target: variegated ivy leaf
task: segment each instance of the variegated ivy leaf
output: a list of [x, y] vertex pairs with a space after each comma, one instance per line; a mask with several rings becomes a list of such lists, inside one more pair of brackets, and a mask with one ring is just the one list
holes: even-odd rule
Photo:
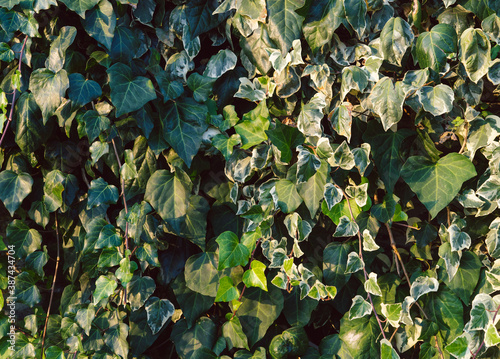
[[330, 183], [327, 183], [324, 188], [324, 198], [329, 210], [338, 203], [343, 199], [343, 194], [341, 190], [334, 185]]
[[372, 272], [368, 275], [368, 279], [365, 281], [364, 286], [365, 291], [374, 295], [378, 296], [382, 296], [382, 291], [377, 281], [377, 273]]
[[363, 250], [368, 251], [375, 251], [379, 249], [380, 248], [376, 243], [373, 237], [368, 229], [364, 229], [362, 234], [363, 236]]
[[346, 216], [342, 216], [337, 227], [333, 236], [336, 237], [347, 237], [354, 236], [358, 233], [359, 229], [358, 225], [355, 221], [350, 219]]
[[399, 321], [401, 320], [402, 316], [402, 303], [390, 304], [381, 303], [381, 311], [382, 315], [384, 315], [389, 323], [390, 324], [395, 328], [399, 327]]
[[349, 320], [353, 320], [359, 318], [361, 318], [372, 313], [372, 307], [370, 303], [365, 300], [362, 296], [358, 295], [357, 295], [353, 298], [351, 307], [349, 311]]
[[468, 233], [464, 232], [461, 231], [459, 227], [455, 224], [452, 224], [448, 229], [449, 238], [451, 246], [451, 250], [454, 251], [458, 251], [463, 249], [467, 249], [470, 247], [471, 243], [471, 239]]
[[432, 292], [436, 292], [439, 287], [439, 283], [437, 279], [432, 277], [424, 276], [420, 276], [415, 279], [411, 285], [410, 290], [410, 294], [416, 302], [422, 295]]
[[364, 263], [363, 261], [356, 252], [352, 252], [348, 255], [346, 268], [345, 270], [345, 274], [354, 273], [364, 268]]

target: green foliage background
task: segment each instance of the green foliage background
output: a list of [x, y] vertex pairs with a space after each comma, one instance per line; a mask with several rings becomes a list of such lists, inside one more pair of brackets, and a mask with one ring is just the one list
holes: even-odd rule
[[[0, 355], [13, 358], [205, 358], [499, 358], [500, 285], [500, 141], [499, 93], [500, 78], [500, 2], [495, 0], [392, 1], [372, 0], [138, 0], [0, 0], [0, 289]], [[16, 297], [15, 352], [10, 353], [8, 298], [14, 276]]]

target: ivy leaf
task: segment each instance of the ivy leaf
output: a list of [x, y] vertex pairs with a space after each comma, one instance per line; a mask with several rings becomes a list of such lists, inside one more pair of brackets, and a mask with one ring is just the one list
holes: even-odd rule
[[186, 18], [191, 30], [191, 37], [194, 38], [205, 32], [209, 31], [219, 25], [228, 15], [227, 13], [212, 15], [218, 6], [218, 2], [214, 1], [194, 0], [189, 3], [185, 10]]
[[500, 336], [494, 324], [493, 323], [489, 323], [485, 332], [485, 343], [486, 347], [495, 346], [499, 344], [500, 342]]
[[367, 8], [365, 0], [344, 0], [344, 7], [346, 19], [355, 31], [358, 37], [358, 38], [362, 38], [364, 33], [367, 26], [366, 20]]
[[378, 283], [377, 282], [377, 274], [373, 272], [371, 272], [368, 277], [368, 281], [367, 279], [364, 284], [364, 288], [366, 292], [376, 296], [381, 296], [383, 295], [380, 287]]
[[44, 273], [43, 268], [46, 264], [49, 258], [46, 247], [45, 245], [43, 251], [36, 251], [30, 254], [26, 257], [26, 267], [33, 270], [38, 276], [42, 278], [44, 277]]
[[215, 297], [217, 293], [217, 289], [219, 281], [219, 273], [217, 269], [217, 258], [215, 254], [204, 252], [191, 256], [187, 261], [185, 267], [185, 272], [186, 284], [188, 288], [205, 296]]
[[226, 231], [218, 236], [216, 241], [219, 245], [219, 262], [218, 269], [221, 270], [227, 268], [235, 267], [239, 265], [245, 266], [247, 264], [250, 257], [250, 251], [245, 245], [241, 244], [236, 234], [230, 231]]
[[104, 268], [111, 267], [118, 265], [123, 257], [122, 253], [115, 247], [111, 247], [113, 248], [104, 248], [99, 257], [98, 263], [98, 267], [100, 268]]
[[275, 186], [278, 197], [278, 205], [281, 210], [285, 213], [290, 213], [295, 211], [299, 206], [302, 202], [302, 199], [297, 191], [296, 185], [292, 182], [286, 179], [281, 179], [276, 182]]
[[148, 102], [157, 98], [152, 82], [150, 79], [141, 76], [135, 77], [132, 74], [132, 70], [128, 66], [121, 63], [117, 63], [108, 69], [109, 80], [111, 92], [111, 100], [116, 109], [116, 116], [118, 117], [123, 114], [137, 110], [143, 107]]
[[29, 90], [32, 92], [36, 102], [42, 111], [43, 119], [43, 123], [46, 124], [50, 116], [54, 114], [56, 110], [61, 104], [64, 98], [66, 91], [69, 87], [69, 79], [66, 70], [63, 69], [55, 73], [48, 69], [40, 68], [32, 72], [30, 77]]
[[149, 202], [152, 206], [171, 227], [178, 232], [180, 232], [180, 227], [188, 210], [188, 200], [192, 184], [189, 177], [180, 169], [172, 173], [166, 170], [158, 170], [151, 176], [147, 183], [145, 195], [145, 200]]
[[234, 317], [229, 319], [226, 323], [223, 324], [222, 329], [222, 333], [226, 341], [228, 350], [235, 348], [245, 348], [249, 351], [248, 340], [244, 332], [238, 317]]
[[464, 67], [470, 79], [476, 84], [482, 77], [488, 73], [491, 60], [490, 54], [491, 48], [490, 42], [488, 38], [481, 29], [475, 29], [469, 28], [462, 33], [460, 40], [459, 58]]
[[484, 293], [481, 293], [476, 296], [472, 302], [472, 307], [470, 313], [470, 330], [485, 330], [492, 319], [497, 306], [493, 300], [490, 296]]
[[92, 111], [88, 111], [83, 115], [82, 120], [85, 124], [85, 129], [89, 142], [93, 142], [102, 132], [108, 130], [110, 127], [110, 120], [105, 116], [99, 115], [97, 111], [90, 110]]
[[137, 276], [127, 283], [127, 292], [128, 296], [127, 299], [130, 304], [133, 311], [140, 309], [144, 305], [147, 300], [154, 292], [156, 288], [155, 281], [151, 277], [147, 276]]
[[111, 224], [107, 224], [107, 225], [103, 227], [95, 244], [95, 248], [97, 249], [114, 247], [118, 247], [121, 245], [123, 240], [121, 236], [117, 233], [117, 229]]
[[98, 1], [98, 5], [87, 12], [85, 17], [82, 21], [85, 30], [89, 35], [102, 44], [110, 51], [116, 25], [116, 15], [114, 12], [112, 4], [106, 0], [102, 0]]
[[219, 51], [218, 53], [212, 56], [207, 64], [203, 74], [205, 76], [216, 79], [220, 77], [227, 72], [234, 69], [236, 67], [237, 59], [236, 55], [232, 51], [228, 49], [224, 49]]
[[435, 116], [438, 116], [451, 111], [453, 107], [454, 93], [452, 89], [448, 85], [439, 84], [434, 87], [426, 86], [422, 87], [418, 92], [419, 101], [422, 105], [425, 110], [429, 112]]
[[217, 148], [222, 153], [226, 160], [229, 160], [233, 152], [233, 147], [241, 143], [241, 138], [238, 134], [234, 134], [229, 137], [225, 134], [218, 134], [212, 138], [212, 142], [213, 146]]
[[368, 229], [364, 229], [366, 230], [363, 230], [363, 250], [366, 251], [375, 251], [379, 249], [380, 248], [376, 243], [373, 237]]
[[88, 196], [87, 209], [90, 209], [96, 206], [105, 206], [111, 204], [115, 204], [118, 200], [118, 189], [113, 185], [109, 185], [102, 177], [92, 181], [89, 189]]
[[248, 339], [250, 348], [265, 335], [267, 330], [278, 317], [283, 309], [283, 296], [280, 289], [271, 286], [268, 292], [262, 290], [258, 288], [248, 288], [242, 298], [242, 303], [238, 310], [236, 315], [240, 321], [244, 332]]
[[64, 65], [66, 56], [66, 52], [69, 47], [73, 42], [76, 36], [77, 31], [75, 27], [70, 26], [66, 26], [61, 28], [59, 32], [59, 36], [52, 42], [50, 49], [49, 56], [45, 63], [47, 69], [53, 72], [53, 73], [57, 73], [62, 70]]
[[169, 103], [165, 109], [161, 121], [163, 132], [163, 138], [170, 144], [177, 154], [180, 156], [189, 168], [193, 159], [201, 145], [201, 136], [209, 126], [206, 122], [207, 112], [206, 105], [198, 104], [193, 99], [188, 98], [178, 101]]
[[259, 261], [254, 259], [250, 265], [250, 269], [244, 272], [242, 280], [244, 284], [248, 287], [257, 287], [267, 292], [267, 280], [264, 273], [266, 267], [263, 263]]
[[427, 208], [433, 218], [455, 198], [464, 182], [477, 174], [472, 163], [464, 156], [457, 153], [450, 153], [435, 163], [421, 156], [414, 156], [409, 158], [403, 167], [401, 173], [404, 180], [417, 195], [419, 199]]
[[116, 354], [124, 359], [128, 358], [129, 344], [127, 340], [129, 326], [127, 324], [121, 323], [117, 323], [107, 329], [104, 335], [104, 340], [107, 346]]
[[361, 270], [365, 267], [364, 263], [357, 253], [355, 252], [350, 252], [347, 259], [347, 264], [345, 270], [345, 274], [355, 273], [360, 270]]
[[402, 60], [407, 50], [412, 44], [414, 39], [414, 35], [409, 24], [400, 17], [396, 17], [388, 20], [383, 29], [380, 35], [381, 51], [385, 60], [394, 65], [402, 66]]
[[38, 231], [30, 227], [22, 221], [16, 219], [11, 222], [7, 225], [6, 233], [9, 244], [15, 246], [15, 254], [18, 259], [25, 259], [28, 255], [41, 248], [42, 238]]
[[402, 303], [391, 304], [387, 304], [381, 303], [381, 310], [382, 314], [386, 317], [387, 321], [395, 328], [399, 327], [399, 323], [402, 317]]
[[359, 229], [358, 225], [357, 224], [354, 220], [352, 221], [346, 216], [342, 216], [339, 221], [339, 223], [337, 227], [333, 236], [336, 237], [347, 237], [354, 236], [358, 233]]
[[236, 287], [234, 286], [233, 281], [229, 276], [225, 276], [220, 278], [216, 297], [214, 302], [230, 302], [239, 298], [239, 293]]
[[75, 319], [76, 321], [89, 337], [90, 331], [92, 323], [95, 317], [95, 310], [93, 305], [90, 305], [86, 308], [80, 308], [76, 314]]
[[324, 193], [325, 203], [327, 204], [328, 210], [331, 210], [334, 206], [342, 201], [343, 195], [342, 191], [334, 185], [330, 183], [326, 183], [324, 189]]
[[[110, 59], [114, 61], [121, 61], [120, 67], [121, 66], [129, 67], [124, 65], [122, 63], [130, 63], [134, 58], [141, 44], [139, 39], [134, 35], [138, 32], [134, 32], [129, 28], [125, 26], [119, 26], [115, 28], [113, 39], [109, 53]], [[150, 92], [152, 88], [152, 85], [150, 89], [144, 89], [144, 91]], [[141, 85], [141, 83], [137, 83], [137, 85]]]
[[174, 313], [175, 308], [173, 304], [167, 299], [160, 299], [156, 297], [150, 297], [145, 306], [147, 314], [147, 318], [148, 324], [152, 331], [153, 335], [157, 334], [171, 317]]
[[112, 274], [108, 274], [107, 276], [101, 275], [96, 281], [96, 287], [93, 294], [93, 304], [98, 305], [102, 299], [108, 299], [112, 295], [113, 295], [115, 290], [117, 286], [116, 277]]
[[395, 213], [397, 204], [392, 194], [389, 193], [384, 196], [383, 202], [373, 206], [371, 209], [371, 214], [378, 220], [383, 223], [388, 223], [393, 217]]
[[469, 333], [465, 333], [456, 338], [449, 344], [445, 347], [447, 352], [448, 352], [457, 358], [470, 358], [470, 352], [469, 347], [470, 335]]
[[372, 313], [372, 308], [371, 304], [364, 300], [362, 296], [358, 295], [357, 295], [353, 298], [351, 307], [349, 311], [349, 320], [353, 320], [356, 319], [361, 318]]
[[269, 30], [271, 39], [277, 43], [282, 54], [284, 56], [290, 51], [293, 41], [301, 37], [301, 30], [304, 17], [298, 14], [296, 11], [304, 6], [305, 2], [304, 0], [278, 0], [268, 4], [267, 5]]
[[304, 37], [315, 55], [321, 47], [331, 41], [334, 32], [342, 22], [345, 17], [344, 8], [344, 4], [342, 0], [323, 0], [319, 1], [315, 1], [310, 5], [303, 29]]
[[378, 81], [372, 90], [368, 98], [372, 105], [374, 111], [381, 119], [384, 130], [385, 132], [393, 125], [399, 122], [403, 114], [403, 104], [405, 99], [405, 95], [400, 82], [398, 82], [394, 85], [391, 78], [387, 77], [384, 77]]
[[[380, 332], [375, 316], [366, 316], [358, 319], [350, 320], [346, 312], [342, 319], [341, 318], [339, 337], [342, 342], [342, 346], [347, 353], [344, 355], [349, 355], [354, 358], [360, 358], [365, 359], [374, 358], [378, 358], [380, 354], [378, 347], [377, 338]], [[356, 336], [352, 334], [356, 332]]]
[[187, 82], [188, 86], [193, 92], [193, 96], [194, 100], [198, 102], [203, 103], [207, 100], [212, 92], [213, 84], [215, 83], [216, 79], [201, 75], [195, 72], [189, 76]]
[[391, 343], [387, 339], [383, 339], [380, 341], [381, 345], [381, 359], [398, 359], [400, 358], [396, 351], [393, 347]]
[[290, 162], [292, 158], [292, 149], [300, 145], [304, 142], [305, 138], [303, 134], [295, 127], [288, 126], [279, 121], [276, 121], [276, 127], [271, 130], [266, 130], [265, 132], [269, 138], [272, 144], [277, 147], [280, 152], [281, 160], [286, 163]]
[[15, 277], [15, 293], [16, 299], [23, 303], [27, 304], [32, 309], [36, 304], [40, 303], [41, 297], [40, 292], [36, 284], [38, 280], [32, 276], [29, 272], [23, 272]]
[[22, 202], [32, 190], [33, 180], [29, 174], [24, 172], [18, 173], [9, 170], [5, 170], [0, 173], [0, 199], [11, 215], [14, 216], [15, 211], [19, 208]]
[[[329, 118], [332, 124], [333, 129], [341, 136], [347, 137], [347, 142], [350, 142], [351, 134], [352, 118], [352, 114], [347, 105], [342, 104], [334, 109], [334, 111], [330, 114]], [[341, 85], [344, 86], [344, 81]], [[343, 76], [344, 78], [344, 71]], [[366, 83], [367, 85], [367, 78]]]
[[69, 75], [69, 86], [68, 95], [71, 101], [79, 106], [83, 106], [102, 95], [102, 90], [98, 83], [92, 80], [88, 80], [84, 78], [84, 76], [78, 73], [74, 73]]
[[133, 273], [137, 270], [138, 267], [136, 262], [135, 261], [131, 261], [129, 257], [125, 256], [120, 262], [120, 267], [116, 270], [115, 274], [117, 279], [120, 280], [121, 284], [125, 286], [130, 282], [133, 277]]
[[459, 227], [455, 224], [452, 224], [448, 229], [449, 239], [451, 246], [451, 250], [454, 251], [458, 251], [463, 249], [467, 249], [470, 247], [471, 243], [471, 239], [468, 233], [464, 232], [461, 231]]
[[451, 282], [447, 276], [443, 279], [447, 286], [449, 288], [463, 301], [465, 305], [470, 305], [470, 299], [479, 280], [481, 268], [481, 263], [478, 257], [474, 252], [464, 251], [461, 258], [459, 267]]
[[422, 295], [432, 292], [437, 292], [439, 288], [439, 283], [437, 279], [432, 277], [424, 276], [420, 276], [415, 279], [411, 285], [410, 290], [410, 294], [416, 302]]
[[71, 10], [75, 12], [83, 18], [85, 18], [85, 13], [86, 11], [91, 9], [100, 2], [98, 1], [100, 0], [63, 0], [65, 1], [60, 1], [64, 4]]
[[450, 24], [444, 23], [432, 27], [431, 31], [420, 34], [417, 40], [416, 47], [416, 54], [419, 65], [422, 69], [429, 67], [439, 73], [445, 66], [448, 54], [449, 55], [457, 52], [457, 35], [454, 28]]

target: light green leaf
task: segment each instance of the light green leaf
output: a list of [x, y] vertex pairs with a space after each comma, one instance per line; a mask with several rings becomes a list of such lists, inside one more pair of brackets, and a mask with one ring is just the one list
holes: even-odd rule
[[349, 319], [347, 313], [341, 318], [339, 337], [341, 340], [342, 352], [342, 357], [345, 358], [368, 359], [379, 358], [380, 352], [377, 339], [380, 333], [380, 329], [377, 323], [375, 316], [367, 316], [352, 320]]
[[180, 168], [173, 173], [166, 170], [158, 170], [149, 179], [146, 187], [145, 198], [168, 224], [177, 231], [180, 231], [180, 227], [187, 213], [189, 196], [192, 186], [191, 180]]
[[404, 180], [417, 195], [419, 199], [427, 208], [433, 218], [455, 198], [464, 182], [477, 174], [472, 163], [464, 156], [457, 153], [450, 153], [435, 163], [430, 161], [424, 157], [418, 156], [410, 157], [402, 168], [401, 174]]
[[471, 352], [469, 349], [470, 335], [469, 333], [465, 333], [460, 336], [456, 338], [449, 344], [445, 348], [447, 352], [453, 355], [453, 357], [460, 359], [469, 359], [471, 356]]
[[185, 267], [185, 272], [186, 284], [188, 288], [205, 296], [215, 297], [217, 293], [217, 289], [219, 282], [219, 273], [217, 269], [217, 264], [218, 258], [214, 253], [208, 252], [204, 252], [191, 256], [187, 261]]
[[143, 76], [134, 77], [131, 68], [121, 63], [117, 63], [111, 67], [107, 71], [109, 78], [109, 84], [111, 91], [111, 101], [116, 108], [116, 116], [118, 117], [126, 113], [137, 110], [144, 106], [149, 101], [156, 99], [156, 94], [151, 80]]
[[277, 43], [282, 54], [284, 56], [289, 52], [293, 41], [301, 38], [301, 29], [304, 18], [295, 11], [304, 6], [305, 0], [278, 0], [267, 4], [268, 19], [270, 38]]
[[432, 277], [424, 276], [420, 276], [415, 279], [411, 285], [410, 290], [410, 294], [416, 302], [422, 295], [432, 292], [437, 292], [439, 288], [439, 283], [437, 279]]
[[448, 85], [439, 84], [434, 87], [426, 86], [422, 87], [418, 92], [419, 101], [422, 105], [425, 110], [429, 112], [435, 116], [438, 116], [451, 111], [453, 107], [454, 93], [452, 89]]
[[229, 276], [225, 276], [220, 278], [216, 297], [214, 302], [230, 302], [239, 298], [239, 290], [234, 286], [233, 281]]
[[251, 262], [250, 267], [243, 275], [242, 279], [244, 284], [248, 287], [257, 287], [267, 292], [267, 280], [264, 273], [266, 267], [263, 263], [255, 259]]
[[235, 267], [239, 265], [245, 266], [247, 264], [250, 257], [250, 251], [245, 245], [241, 244], [236, 234], [230, 231], [226, 231], [218, 236], [216, 241], [219, 245], [219, 262], [218, 269], [221, 270], [227, 268]]
[[402, 303], [390, 304], [381, 303], [381, 312], [386, 318], [389, 323], [395, 328], [399, 327], [399, 323], [402, 317]]
[[500, 336], [494, 324], [493, 323], [489, 323], [486, 329], [485, 334], [485, 339], [484, 337], [486, 347], [495, 346], [499, 344], [500, 344]]
[[103, 298], [107, 300], [110, 296], [114, 294], [114, 292], [117, 287], [116, 277], [112, 274], [108, 274], [107, 276], [101, 275], [96, 281], [96, 287], [93, 293], [93, 304], [98, 305]]
[[18, 173], [9, 170], [5, 170], [0, 173], [0, 199], [11, 215], [14, 216], [15, 211], [19, 208], [23, 200], [31, 193], [33, 182], [32, 177], [27, 173], [22, 172]]
[[89, 189], [88, 196], [87, 209], [90, 209], [96, 206], [105, 206], [111, 204], [115, 204], [119, 199], [118, 190], [114, 185], [110, 185], [101, 177], [92, 181]]
[[228, 350], [235, 348], [245, 348], [249, 351], [248, 340], [244, 332], [238, 317], [233, 317], [223, 324], [222, 329], [222, 333], [226, 341]]
[[69, 79], [66, 70], [63, 69], [55, 73], [48, 69], [40, 68], [32, 72], [30, 77], [29, 88], [42, 112], [44, 125], [46, 124], [50, 116], [54, 114], [56, 110], [61, 104], [64, 98], [66, 91], [69, 87]]
[[151, 277], [145, 276], [135, 276], [131, 281], [127, 283], [127, 300], [130, 304], [133, 311], [140, 309], [145, 303], [149, 297], [153, 294], [156, 288], [155, 281]]
[[68, 96], [72, 102], [80, 106], [83, 106], [102, 95], [102, 90], [98, 83], [92, 80], [88, 80], [81, 74], [77, 73], [69, 74], [69, 85]]
[[378, 283], [377, 282], [377, 274], [373, 272], [371, 272], [368, 277], [368, 280], [365, 281], [364, 286], [365, 291], [372, 294], [377, 296], [381, 296], [383, 295], [380, 287]]
[[115, 247], [111, 248], [104, 248], [99, 257], [98, 263], [98, 267], [101, 268], [105, 268], [112, 267], [118, 265], [123, 257], [120, 251]]
[[114, 12], [112, 4], [106, 0], [101, 0], [96, 7], [87, 12], [84, 20], [82, 21], [86, 32], [92, 37], [107, 48], [110, 51], [116, 25], [116, 15]]
[[156, 297], [151, 297], [147, 302], [145, 307], [147, 314], [147, 320], [148, 324], [152, 331], [153, 335], [157, 334], [163, 327], [173, 314], [175, 309], [173, 304], [167, 299], [160, 299]]
[[418, 37], [416, 45], [416, 54], [419, 65], [422, 69], [429, 67], [438, 73], [444, 68], [447, 61], [447, 57], [451, 54], [457, 52], [457, 34], [451, 24], [443, 23], [432, 27], [431, 31], [422, 33]]
[[370, 303], [363, 299], [363, 297], [359, 295], [357, 295], [353, 298], [351, 307], [349, 311], [349, 320], [353, 320], [356, 319], [361, 318], [372, 313], [372, 307]]
[[132, 280], [134, 272], [137, 270], [138, 266], [136, 262], [135, 261], [131, 261], [129, 257], [125, 256], [120, 262], [120, 266], [119, 267], [115, 272], [116, 278], [121, 281], [119, 282], [124, 286], [125, 286]]
[[481, 29], [475, 29], [469, 28], [462, 33], [460, 40], [459, 58], [464, 67], [470, 79], [476, 84], [482, 77], [488, 73], [488, 69], [490, 65], [491, 59], [490, 53], [491, 49], [490, 41]]
[[123, 163], [121, 168], [120, 169], [120, 174], [121, 176], [125, 181], [130, 180], [137, 178], [138, 174], [134, 159], [134, 154], [132, 150], [128, 149], [124, 151], [124, 163]]
[[75, 12], [83, 18], [85, 18], [85, 13], [86, 11], [91, 9], [100, 2], [98, 1], [100, 0], [63, 0], [65, 1], [60, 1], [64, 4], [71, 10]]
[[400, 17], [393, 17], [387, 21], [380, 35], [381, 51], [385, 60], [394, 65], [402, 66], [402, 61], [407, 49], [413, 44], [414, 35], [409, 24]]
[[202, 135], [208, 127], [206, 120], [208, 111], [205, 105], [196, 103], [191, 97], [174, 102], [169, 102], [161, 117], [161, 121], [164, 139], [168, 142], [189, 168], [193, 159], [200, 147], [202, 139]]
[[381, 345], [381, 354], [380, 358], [383, 359], [398, 359], [400, 358], [396, 351], [393, 347], [391, 343], [387, 339], [383, 339], [380, 341]]
[[15, 254], [17, 258], [21, 259], [25, 259], [28, 255], [41, 248], [42, 238], [39, 232], [35, 229], [31, 228], [21, 220], [16, 219], [8, 224], [6, 231], [6, 236], [10, 245], [13, 245], [15, 248]]
[[63, 349], [60, 348], [55, 346], [50, 346], [52, 347], [48, 347], [45, 351], [45, 358], [48, 359], [65, 359], [65, 357]]
[[403, 114], [403, 104], [405, 99], [405, 95], [402, 88], [401, 82], [397, 82], [395, 86], [390, 77], [384, 77], [379, 80], [373, 88], [368, 98], [372, 105], [373, 111], [380, 117], [385, 132], [393, 125], [399, 122]]

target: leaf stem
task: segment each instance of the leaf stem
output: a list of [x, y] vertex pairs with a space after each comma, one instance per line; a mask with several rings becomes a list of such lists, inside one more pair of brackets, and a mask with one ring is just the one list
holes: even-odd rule
[[[14, 109], [16, 101], [17, 89], [14, 89], [13, 93], [12, 102], [9, 114], [7, 123], [3, 131], [2, 135], [0, 139], [0, 148], [1, 146], [9, 126], [12, 121]], [[21, 72], [22, 59], [24, 50], [28, 39], [27, 35], [24, 39], [22, 47], [20, 51], [19, 62], [18, 67], [18, 71]], [[43, 346], [42, 348], [42, 354], [43, 352]]]
[[[249, 268], [251, 268], [251, 263], [253, 260], [256, 250], [260, 243], [262, 239], [263, 238], [259, 238], [254, 249], [251, 254], [251, 256], [249, 262]], [[244, 286], [242, 290], [238, 299], [239, 302], [243, 301], [242, 300], [243, 295], [246, 288], [246, 287], [245, 283]], [[238, 310], [234, 310], [231, 319], [233, 319], [236, 314], [236, 311]]]
[[[386, 339], [385, 333], [380, 319], [376, 311], [373, 301], [369, 292], [367, 292], [368, 298], [372, 307], [373, 312], [375, 316], [381, 331], [383, 338]], [[336, 187], [341, 190], [342, 193], [347, 202], [352, 221], [355, 222], [355, 221], [352, 209], [350, 203], [349, 198], [341, 187], [335, 184]], [[363, 262], [364, 264], [362, 249], [362, 237], [358, 227], [357, 236], [358, 234], [359, 252], [359, 256], [360, 258]], [[369, 280], [368, 279], [368, 274], [364, 266], [363, 265], [363, 270], [365, 281]]]
[[54, 293], [56, 281], [58, 269], [60, 257], [60, 241], [58, 228], [57, 211], [55, 213], [55, 225], [57, 245], [57, 256], [54, 275], [52, 285], [50, 298], [44, 328], [42, 339], [41, 350], [41, 359], [43, 359], [44, 355], [44, 349], [45, 339], [48, 323]]

